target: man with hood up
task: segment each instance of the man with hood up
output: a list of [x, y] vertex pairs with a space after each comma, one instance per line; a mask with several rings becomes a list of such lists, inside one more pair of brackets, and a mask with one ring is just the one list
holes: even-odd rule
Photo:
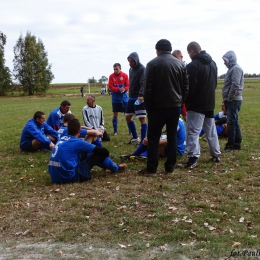
[[218, 136], [216, 130], [214, 117], [215, 97], [215, 91], [217, 84], [217, 67], [211, 56], [204, 51], [201, 51], [200, 45], [196, 42], [192, 42], [187, 45], [187, 50], [192, 62], [188, 64], [187, 69], [189, 77], [189, 93], [185, 102], [187, 111], [187, 155], [188, 159], [187, 163], [180, 165], [185, 168], [195, 168], [197, 165], [197, 160], [200, 156], [199, 134], [202, 128], [204, 129], [206, 134], [213, 163], [214, 162], [219, 162], [221, 153], [219, 145]]
[[224, 149], [224, 152], [229, 152], [235, 150], [241, 150], [241, 145], [242, 139], [241, 132], [238, 120], [238, 113], [240, 109], [242, 102], [242, 92], [244, 85], [244, 76], [243, 71], [239, 65], [237, 64], [237, 60], [236, 55], [234, 51], [229, 51], [222, 57], [226, 66], [227, 66], [228, 70], [225, 76], [224, 85], [222, 89], [222, 95], [223, 99], [227, 112], [228, 137], [228, 141]]
[[[143, 85], [145, 67], [140, 63], [138, 53], [134, 52], [127, 57], [130, 66], [129, 73], [129, 79], [130, 83], [129, 90], [129, 98], [125, 114], [127, 123], [130, 130], [132, 134], [132, 137], [128, 144], [135, 143], [141, 143], [146, 136], [147, 129], [146, 116], [146, 110], [144, 105], [143, 92], [144, 92]], [[139, 120], [141, 124], [141, 141], [138, 136], [135, 124], [131, 117], [135, 115]]]

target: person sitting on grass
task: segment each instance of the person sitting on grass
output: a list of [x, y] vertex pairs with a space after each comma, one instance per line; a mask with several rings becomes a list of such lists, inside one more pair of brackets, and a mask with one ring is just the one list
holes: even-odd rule
[[36, 151], [40, 149], [43, 149], [52, 150], [56, 141], [58, 137], [58, 133], [50, 126], [46, 123], [45, 122], [45, 115], [42, 111], [37, 111], [34, 115], [26, 124], [23, 129], [20, 140], [20, 147], [22, 151], [33, 152], [31, 151]]
[[[179, 120], [177, 130], [177, 155], [183, 156], [182, 155], [184, 154], [186, 146], [186, 137], [185, 126], [183, 121], [180, 117]], [[147, 148], [148, 140], [146, 137], [141, 144], [138, 147], [132, 154], [121, 155], [120, 158], [123, 159], [145, 159], [147, 156]], [[164, 157], [166, 156], [167, 152], [167, 137], [166, 135], [162, 135], [159, 141], [158, 152], [159, 156]]]
[[61, 126], [63, 125], [63, 121], [65, 114], [70, 113], [72, 112], [70, 111], [71, 103], [67, 100], [65, 100], [61, 102], [60, 107], [56, 108], [50, 112], [49, 116], [47, 120], [47, 124], [51, 126], [54, 130], [58, 131]]
[[[227, 118], [227, 113], [224, 102], [223, 101], [221, 107], [222, 111], [214, 115], [215, 122], [216, 128], [217, 133], [219, 137], [227, 137], [228, 135]], [[202, 137], [203, 136], [205, 132], [203, 128], [200, 133], [200, 137]], [[207, 141], [207, 137], [204, 137], [203, 140], [206, 141]]]
[[[102, 137], [103, 135], [103, 131], [101, 130], [96, 130], [92, 129], [90, 130], [86, 128], [88, 127], [82, 126], [81, 125], [81, 129], [79, 137], [80, 138], [90, 143], [92, 143], [96, 145], [97, 146], [102, 147], [102, 145], [100, 141], [99, 142], [99, 137]], [[62, 127], [58, 130], [58, 138], [59, 140], [62, 136], [67, 135], [68, 131], [67, 129], [68, 123], [70, 120], [75, 119], [75, 116], [72, 114], [65, 114], [64, 119], [64, 123]]]
[[113, 173], [118, 172], [122, 172], [126, 169], [127, 165], [123, 164], [118, 165], [113, 162], [109, 157], [109, 152], [106, 148], [102, 147], [98, 147], [93, 144], [84, 141], [78, 138], [80, 134], [80, 129], [81, 129], [79, 121], [77, 119], [73, 119], [68, 122], [68, 134], [62, 137], [57, 143], [52, 151], [49, 162], [48, 169], [50, 175], [53, 183], [69, 183], [86, 181], [91, 179], [91, 175], [90, 170], [96, 165], [102, 168], [110, 170]]

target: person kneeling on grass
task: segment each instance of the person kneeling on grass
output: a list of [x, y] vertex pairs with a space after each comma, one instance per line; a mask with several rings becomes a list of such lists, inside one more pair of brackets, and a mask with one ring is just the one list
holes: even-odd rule
[[96, 165], [102, 168], [110, 170], [113, 173], [117, 172], [121, 172], [125, 170], [127, 166], [126, 164], [122, 164], [118, 165], [113, 162], [109, 157], [109, 152], [106, 148], [102, 147], [98, 147], [94, 145], [84, 141], [78, 138], [80, 134], [80, 129], [81, 129], [79, 121], [77, 119], [73, 119], [68, 122], [68, 134], [62, 137], [57, 143], [52, 151], [49, 162], [48, 170], [52, 180], [55, 183], [69, 183], [86, 181], [91, 179], [91, 175], [90, 170]]
[[[177, 130], [177, 155], [183, 156], [182, 155], [184, 154], [186, 146], [186, 137], [185, 126], [183, 121], [180, 117], [179, 120]], [[148, 139], [144, 138], [143, 142], [139, 145], [137, 149], [131, 154], [121, 155], [120, 158], [123, 159], [142, 159], [147, 157], [147, 149]], [[159, 142], [158, 151], [159, 156], [164, 157], [166, 156], [167, 152], [167, 136], [163, 134], [160, 138]]]
[[24, 127], [21, 135], [20, 142], [20, 147], [22, 151], [30, 152], [39, 150], [40, 149], [52, 150], [54, 148], [54, 144], [56, 141], [58, 137], [58, 133], [50, 126], [46, 123], [45, 122], [45, 115], [42, 111], [39, 111], [35, 112], [34, 117], [29, 120]]

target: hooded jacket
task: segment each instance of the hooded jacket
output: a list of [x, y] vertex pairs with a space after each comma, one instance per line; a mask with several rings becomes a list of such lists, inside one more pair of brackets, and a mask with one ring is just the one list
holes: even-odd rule
[[187, 65], [187, 69], [189, 78], [189, 93], [185, 103], [187, 111], [192, 111], [205, 114], [208, 111], [214, 111], [215, 103], [215, 91], [217, 84], [217, 67], [215, 63], [212, 59], [210, 55], [205, 51], [201, 51], [201, 52], [197, 54], [193, 57], [191, 62]]
[[224, 84], [222, 89], [222, 93], [223, 101], [243, 100], [242, 99], [242, 92], [244, 85], [244, 76], [243, 71], [239, 65], [237, 63], [236, 54], [232, 51], [228, 51], [223, 57], [223, 58], [226, 62], [228, 69], [228, 70], [225, 76]]
[[129, 92], [129, 97], [130, 99], [133, 98], [143, 97], [143, 84], [145, 67], [140, 63], [138, 54], [136, 52], [132, 52], [128, 57], [132, 58], [135, 62], [135, 66], [134, 67], [130, 67], [129, 72], [129, 79], [130, 83]]
[[187, 72], [186, 68], [182, 62], [172, 56], [171, 52], [162, 52], [155, 58], [148, 63], [146, 69], [145, 73], [144, 88], [144, 99], [146, 110], [149, 111], [152, 109], [160, 108], [173, 107], [181, 107], [181, 105], [185, 100], [188, 93], [189, 86], [188, 81]]

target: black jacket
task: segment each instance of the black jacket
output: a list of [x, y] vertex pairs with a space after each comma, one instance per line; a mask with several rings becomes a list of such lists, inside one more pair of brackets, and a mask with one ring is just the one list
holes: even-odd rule
[[186, 100], [186, 107], [187, 111], [192, 111], [200, 113], [204, 113], [207, 111], [213, 111], [215, 106], [215, 89], [217, 85], [217, 67], [215, 63], [212, 59], [210, 55], [205, 52], [207, 51], [202, 51], [193, 57], [192, 62], [188, 64], [187, 69], [189, 77], [189, 93]]
[[145, 67], [140, 63], [138, 54], [135, 51], [128, 56], [128, 58], [130, 57], [136, 62], [135, 67], [131, 67], [129, 70], [129, 84], [130, 82], [129, 91], [129, 98], [132, 98], [143, 97], [143, 83]]
[[168, 107], [180, 107], [185, 100], [189, 90], [188, 79], [186, 68], [183, 63], [179, 60], [172, 56], [170, 52], [162, 52], [155, 58], [148, 63], [145, 71], [144, 84], [144, 99], [146, 110], [148, 111], [152, 109]]

